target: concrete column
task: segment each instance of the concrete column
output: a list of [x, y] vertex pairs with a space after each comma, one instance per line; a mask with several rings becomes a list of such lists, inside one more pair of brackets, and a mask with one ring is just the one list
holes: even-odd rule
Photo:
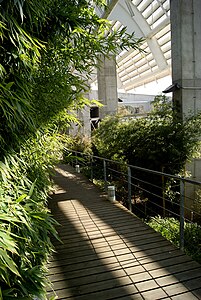
[[[201, 109], [201, 0], [170, 0], [170, 7], [172, 40], [172, 71], [173, 83], [177, 83], [182, 87], [173, 93], [173, 101], [179, 118], [184, 120], [188, 116], [197, 114]], [[193, 180], [201, 180], [201, 160], [194, 160], [191, 164], [187, 164], [186, 168], [191, 172]], [[194, 206], [195, 188], [188, 183], [186, 186], [186, 194], [185, 205], [191, 210]], [[189, 209], [185, 214], [189, 216], [190, 212]]]
[[[72, 135], [79, 135], [82, 137], [91, 138], [91, 127], [90, 108], [89, 106], [85, 106], [81, 109], [74, 113], [76, 114], [78, 119], [80, 122], [80, 124], [71, 124], [71, 128], [68, 132]], [[87, 99], [91, 99], [89, 97], [89, 93], [86, 93], [85, 96]]]
[[79, 135], [84, 138], [84, 137], [91, 138], [91, 131], [90, 114], [90, 107], [86, 106], [81, 110], [77, 111], [77, 117], [79, 120], [81, 124], [77, 124], [73, 123], [71, 124], [71, 128], [69, 129], [69, 133], [74, 136]]
[[82, 126], [80, 128], [80, 134], [84, 137], [92, 138], [91, 137], [91, 131], [90, 114], [90, 107], [86, 106], [80, 111], [79, 110], [78, 117], [81, 121], [82, 122]]
[[197, 89], [201, 87], [201, 14], [201, 0], [170, 0], [170, 8], [172, 36], [172, 71], [173, 83], [177, 83], [182, 87], [180, 90], [176, 90], [173, 94], [173, 99], [176, 109], [182, 119], [189, 115], [195, 115], [201, 108], [201, 89]]
[[102, 56], [100, 66], [98, 69], [97, 73], [98, 85], [98, 98], [104, 106], [104, 107], [100, 108], [100, 117], [101, 119], [108, 115], [116, 114], [117, 112], [118, 103], [117, 86], [116, 59], [112, 56], [108, 58]]

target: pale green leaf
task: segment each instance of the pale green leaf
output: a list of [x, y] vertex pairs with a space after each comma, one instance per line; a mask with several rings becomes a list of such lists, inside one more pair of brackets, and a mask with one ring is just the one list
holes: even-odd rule
[[17, 267], [14, 261], [10, 258], [5, 250], [2, 250], [0, 247], [0, 260], [4, 261], [3, 262], [9, 270], [18, 276], [20, 276], [19, 271], [18, 273]]

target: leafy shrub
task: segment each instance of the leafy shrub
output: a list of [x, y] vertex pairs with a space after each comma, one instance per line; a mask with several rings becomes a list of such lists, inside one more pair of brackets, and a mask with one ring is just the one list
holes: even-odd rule
[[[65, 146], [63, 154], [63, 161], [66, 163], [73, 163], [78, 164], [82, 167], [82, 171], [89, 179], [91, 176], [91, 163], [90, 156], [92, 153], [92, 146], [91, 141], [88, 137], [84, 136], [84, 137], [79, 134], [75, 135], [77, 136], [70, 136], [70, 134], [66, 140]], [[76, 151], [83, 153], [84, 154], [75, 153], [73, 155], [73, 150]], [[72, 152], [70, 151], [68, 150], [72, 150]]]
[[[129, 164], [170, 174], [184, 174], [184, 167], [186, 162], [194, 157], [200, 155], [200, 142], [199, 137], [201, 134], [201, 113], [194, 117], [186, 118], [183, 122], [175, 119], [174, 112], [172, 108], [172, 102], [168, 100], [165, 96], [159, 96], [154, 99], [151, 113], [147, 117], [135, 118], [123, 118], [120, 116], [111, 116], [107, 117], [100, 123], [100, 127], [94, 132], [93, 139], [93, 144], [97, 155], [120, 161], [124, 161]], [[165, 204], [172, 208], [173, 202], [178, 202], [179, 189], [179, 185], [166, 177], [159, 176], [155, 174], [151, 174], [135, 170], [132, 179], [132, 183], [135, 187], [135, 195], [142, 201], [148, 197], [146, 204], [147, 211], [152, 217], [163, 213], [163, 196], [165, 195], [172, 201]], [[177, 211], [177, 205], [173, 209]]]
[[92, 154], [92, 146], [91, 141], [88, 137], [78, 134], [75, 136], [71, 136], [69, 135], [68, 137], [65, 145], [68, 149], [77, 151], [82, 152], [85, 154]]
[[174, 115], [171, 104], [165, 97], [161, 96], [156, 98], [153, 104], [153, 109], [148, 117], [141, 118], [123, 119], [118, 116], [107, 117], [101, 122], [100, 126], [95, 132], [93, 138], [93, 143], [100, 156], [106, 157], [112, 159], [118, 159], [122, 158], [131, 164], [164, 172], [172, 174], [178, 174], [183, 168], [187, 160], [192, 158], [195, 153], [198, 153], [200, 144], [199, 138], [201, 131], [201, 124], [200, 120], [201, 116], [187, 118], [183, 123], [174, 121]]
[[193, 207], [192, 207], [194, 212], [195, 210], [197, 213], [198, 214], [194, 216], [194, 218], [196, 221], [197, 222], [200, 224], [201, 224], [201, 189], [198, 189], [196, 192], [196, 196], [194, 200]]
[[[189, 223], [185, 222], [184, 229], [184, 250], [186, 254], [190, 256], [195, 260], [200, 263], [201, 263], [201, 253], [200, 249], [201, 241], [201, 226], [196, 223]], [[180, 239], [180, 235], [179, 233], [180, 229], [180, 225], [179, 221], [173, 218], [166, 218], [156, 217], [151, 219], [148, 223], [148, 225], [158, 232], [160, 232], [164, 237], [170, 241], [177, 247], [179, 247]]]
[[22, 145], [20, 154], [13, 153], [4, 158], [4, 161], [0, 163], [0, 293], [4, 299], [18, 298], [25, 296], [30, 300], [35, 296], [46, 300], [45, 289], [47, 282], [45, 276], [47, 271], [45, 265], [48, 256], [52, 250], [52, 245], [50, 241], [50, 233], [56, 237], [56, 232], [54, 228], [55, 222], [52, 218], [47, 208], [47, 193], [50, 186], [50, 181], [49, 176], [52, 166], [55, 161], [55, 157], [59, 157], [59, 151], [62, 146], [57, 140], [58, 136], [52, 132], [46, 134], [38, 133], [35, 138], [30, 139]]

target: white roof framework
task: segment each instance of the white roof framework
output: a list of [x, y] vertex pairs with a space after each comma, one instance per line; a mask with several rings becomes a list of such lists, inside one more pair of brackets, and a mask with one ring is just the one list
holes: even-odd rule
[[145, 84], [151, 82], [169, 75], [171, 75], [171, 42], [170, 19], [170, 0], [111, 0], [107, 11], [102, 13], [102, 17], [105, 17], [112, 21], [115, 27], [127, 26], [127, 33], [135, 32], [136, 37], [142, 37], [146, 40], [141, 47], [146, 51], [142, 54], [132, 49], [128, 51], [123, 51], [117, 58], [118, 88], [124, 89], [127, 92]]

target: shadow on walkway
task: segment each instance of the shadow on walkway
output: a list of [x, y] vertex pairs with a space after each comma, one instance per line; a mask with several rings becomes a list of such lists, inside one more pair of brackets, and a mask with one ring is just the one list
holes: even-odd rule
[[[182, 253], [180, 250], [176, 249], [167, 241], [118, 203], [109, 203], [104, 194], [81, 174], [76, 174], [73, 167], [62, 165], [56, 168], [54, 179], [56, 193], [51, 196], [50, 207], [55, 218], [61, 225], [57, 229], [63, 243], [53, 240], [56, 251], [49, 264], [49, 276], [58, 299], [96, 300], [117, 299], [148, 299], [152, 300], [159, 299], [189, 299], [201, 299], [201, 266]], [[50, 288], [48, 292], [50, 297], [53, 293]]]

